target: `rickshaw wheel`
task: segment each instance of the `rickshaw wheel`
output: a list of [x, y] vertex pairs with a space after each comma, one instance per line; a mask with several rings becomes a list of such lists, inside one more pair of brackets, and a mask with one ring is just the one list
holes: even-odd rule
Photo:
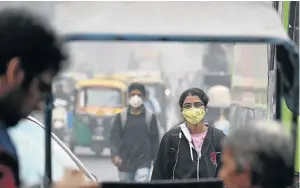
[[104, 148], [102, 147], [91, 147], [92, 151], [94, 152], [97, 157], [102, 157], [102, 155]]

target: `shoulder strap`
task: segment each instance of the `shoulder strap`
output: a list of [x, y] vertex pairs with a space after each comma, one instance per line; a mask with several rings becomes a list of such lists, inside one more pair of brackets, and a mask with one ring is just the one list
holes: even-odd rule
[[146, 113], [145, 118], [148, 131], [150, 132], [151, 121], [153, 116], [153, 112], [151, 110], [147, 109], [146, 108]]
[[[153, 114], [153, 112], [151, 110], [147, 109], [146, 110], [145, 118], [148, 131], [150, 131], [151, 122]], [[122, 128], [124, 128], [126, 124], [127, 118], [127, 109], [126, 109], [120, 113], [120, 116]]]
[[126, 126], [127, 116], [127, 109], [123, 110], [120, 114], [120, 118], [122, 127], [124, 130], [125, 124]]

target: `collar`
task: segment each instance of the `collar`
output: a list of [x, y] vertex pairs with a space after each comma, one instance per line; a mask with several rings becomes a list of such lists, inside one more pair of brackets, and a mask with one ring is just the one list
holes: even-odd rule
[[[141, 113], [139, 114], [146, 114], [146, 109], [143, 103], [140, 110], [141, 110]], [[128, 114], [131, 114], [131, 106], [128, 106], [127, 111]]]
[[201, 158], [201, 151], [202, 147], [204, 144], [205, 140], [210, 140], [212, 139], [211, 136], [212, 138], [211, 131], [212, 127], [210, 127], [207, 123], [208, 127], [207, 134], [205, 139], [203, 142], [199, 152], [198, 153], [193, 144], [192, 137], [188, 128], [186, 125], [185, 121], [184, 123], [180, 124], [179, 126], [184, 136], [187, 140], [189, 144], [191, 160], [194, 161], [193, 152], [192, 150], [194, 149], [197, 153], [198, 154], [198, 158]]
[[[186, 123], [183, 123], [179, 125], [180, 128], [184, 136], [188, 141], [189, 144], [190, 154], [191, 159], [194, 163], [193, 150], [192, 152], [193, 148], [196, 152], [197, 151], [194, 146], [192, 142], [192, 138], [190, 133], [186, 125]], [[197, 152], [198, 154], [199, 159], [201, 156], [201, 150], [200, 148], [200, 152]]]

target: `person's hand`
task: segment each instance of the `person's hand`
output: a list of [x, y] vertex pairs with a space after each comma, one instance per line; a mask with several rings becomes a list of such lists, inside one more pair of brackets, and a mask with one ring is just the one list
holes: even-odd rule
[[65, 169], [64, 175], [62, 179], [60, 181], [56, 182], [53, 184], [53, 188], [98, 188], [99, 186], [99, 184], [94, 182], [88, 182], [85, 178], [83, 173], [79, 170], [69, 169]]
[[122, 163], [122, 161], [120, 157], [118, 156], [116, 156], [112, 158], [112, 162], [115, 166], [119, 167]]

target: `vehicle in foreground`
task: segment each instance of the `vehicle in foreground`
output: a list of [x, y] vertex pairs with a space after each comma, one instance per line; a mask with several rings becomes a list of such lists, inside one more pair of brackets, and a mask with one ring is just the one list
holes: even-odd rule
[[[44, 125], [42, 124], [32, 117], [29, 117], [19, 123], [16, 127], [9, 130], [9, 134], [16, 145], [19, 157], [20, 163], [20, 170], [21, 178], [23, 185], [30, 186], [38, 184], [42, 182], [45, 169], [45, 132]], [[89, 172], [75, 155], [65, 146], [61, 140], [52, 133], [51, 137], [52, 143], [52, 162], [53, 180], [55, 181], [59, 180], [63, 177], [65, 168], [69, 168], [80, 169], [83, 173], [86, 179], [92, 181], [97, 182], [96, 178]]]
[[[127, 7], [117, 12], [118, 16], [110, 14], [107, 16], [107, 12], [111, 13], [112, 11], [107, 10], [108, 6], [101, 5], [97, 11], [100, 17], [103, 14], [111, 19], [101, 20], [101, 27], [95, 29], [94, 24], [89, 28], [81, 27], [65, 36], [67, 42], [105, 41], [132, 42], [186, 42], [184, 43], [211, 42], [231, 43], [236, 44], [249, 43], [249, 47], [259, 42], [266, 50], [271, 48], [270, 53], [264, 53], [266, 60], [260, 59], [260, 67], [263, 66], [267, 67], [264, 77], [268, 80], [267, 99], [267, 106], [268, 117], [280, 121], [285, 121], [285, 111], [281, 101], [285, 101], [287, 108], [291, 112], [289, 117], [286, 122], [293, 131], [293, 143], [297, 144], [297, 136], [299, 128], [297, 121], [299, 113], [299, 55], [298, 50], [288, 36], [286, 31], [282, 28], [282, 21], [278, 14], [286, 11], [279, 11], [278, 6], [282, 9], [281, 2], [277, 3], [277, 8], [278, 12], [275, 12], [270, 2], [249, 2], [245, 3], [217, 2], [209, 3], [197, 2], [181, 4], [173, 3], [163, 7], [161, 2], [152, 3], [147, 4], [147, 8], [139, 12], [141, 4], [137, 2], [129, 4], [123, 4], [119, 3], [119, 6]], [[252, 94], [248, 92], [243, 92], [242, 96], [248, 100]], [[259, 71], [250, 71], [246, 66], [242, 66], [244, 70], [253, 74]], [[257, 60], [257, 54], [252, 54], [253, 60], [250, 65]], [[140, 16], [121, 16], [126, 13], [130, 13]], [[174, 14], [183, 21], [178, 23], [179, 18], [174, 21]], [[295, 10], [297, 6], [292, 6], [286, 10]], [[300, 166], [295, 162], [295, 173]], [[297, 150], [294, 157], [299, 159]], [[144, 22], [150, 18], [154, 18], [150, 21]], [[259, 68], [254, 66], [255, 70], [260, 70]], [[91, 30], [95, 33], [86, 33]], [[287, 16], [287, 20], [293, 20]], [[271, 76], [270, 72], [276, 72]], [[186, 9], [181, 9], [183, 5]], [[260, 102], [265, 99], [260, 99]]]

